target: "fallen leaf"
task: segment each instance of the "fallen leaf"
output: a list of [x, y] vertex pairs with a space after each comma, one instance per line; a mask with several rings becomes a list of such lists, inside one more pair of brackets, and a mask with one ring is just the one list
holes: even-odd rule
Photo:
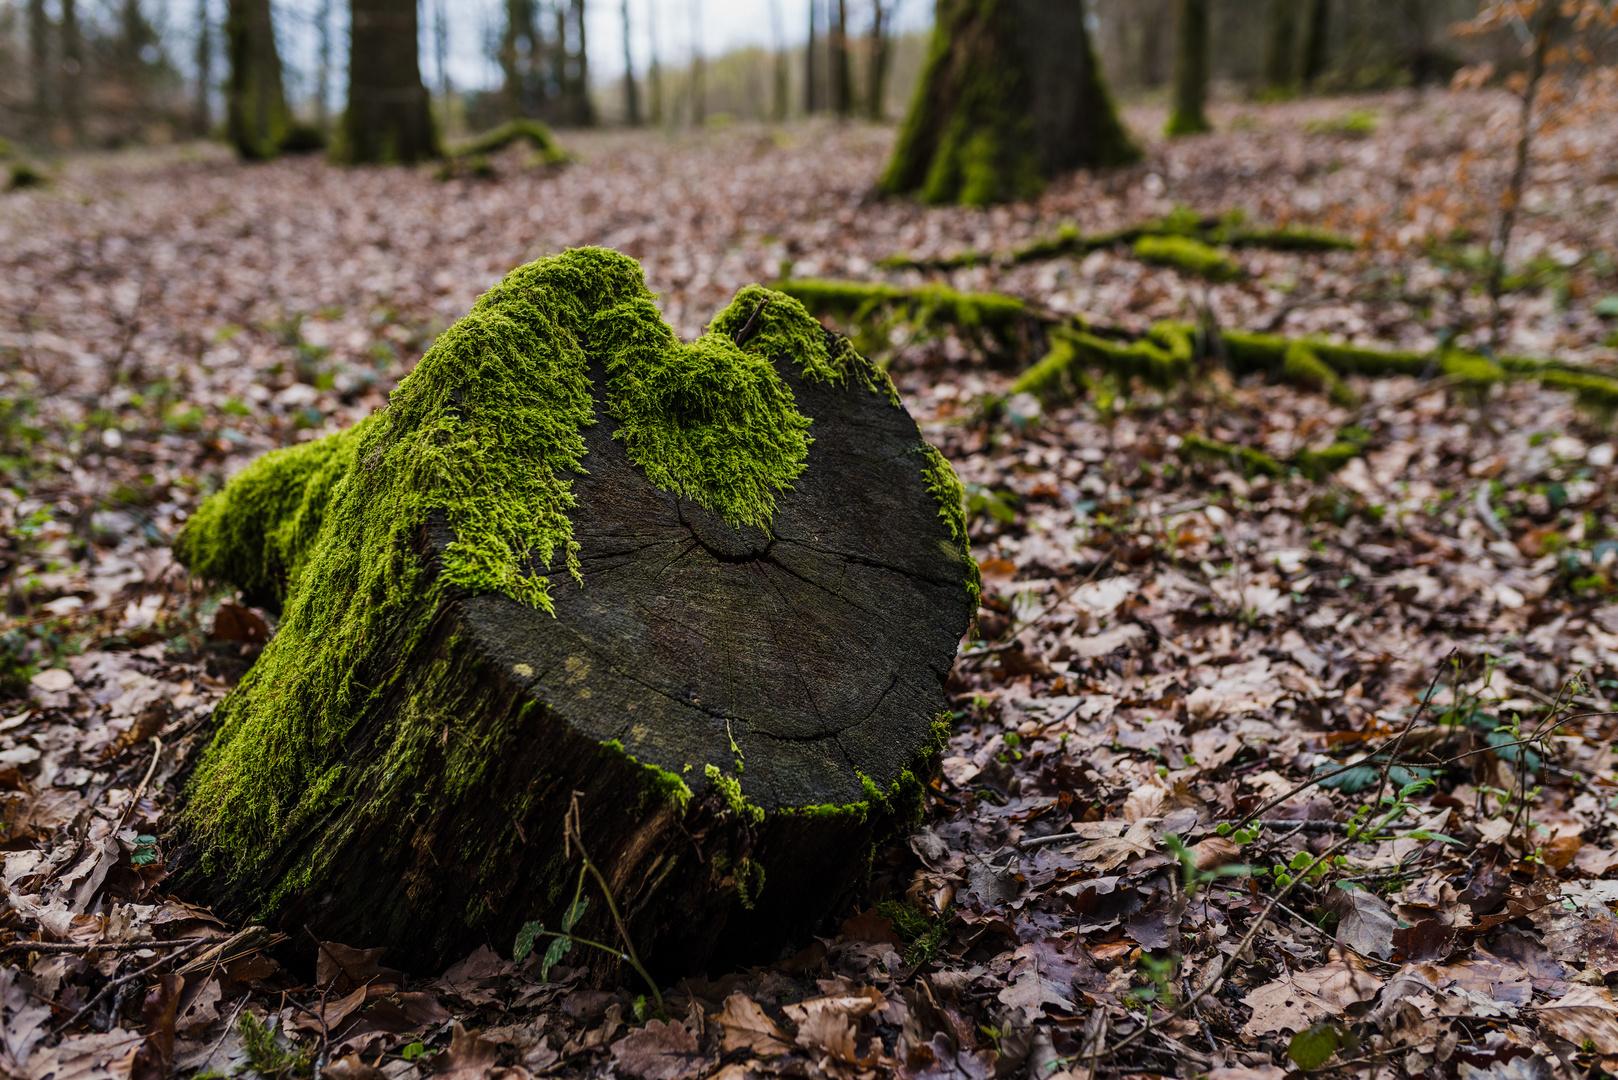
[[1618, 1054], [1618, 1007], [1607, 988], [1576, 984], [1571, 985], [1561, 998], [1538, 1007], [1537, 1012], [1544, 1028], [1579, 1047], [1591, 1044], [1598, 1054]]
[[1241, 1032], [1248, 1037], [1281, 1031], [1298, 1031], [1309, 1027], [1322, 1015], [1340, 1017], [1348, 1005], [1372, 999], [1383, 984], [1380, 979], [1338, 960], [1307, 971], [1291, 972], [1250, 992], [1243, 1000], [1254, 1012]]
[[739, 1049], [748, 1049], [762, 1056], [769, 1056], [788, 1052], [791, 1048], [791, 1037], [772, 1019], [768, 1016], [757, 1002], [739, 992], [729, 995], [724, 1001], [722, 1010], [713, 1019], [721, 1027], [722, 1049], [726, 1054]]
[[880, 915], [873, 909], [869, 909], [844, 921], [840, 931], [845, 939], [875, 943], [888, 943], [901, 951], [904, 947], [904, 942], [896, 932], [892, 920]]
[[379, 961], [389, 951], [386, 946], [360, 950], [333, 942], [321, 942], [317, 955], [315, 985], [330, 988], [345, 994], [356, 988], [373, 982], [397, 984], [403, 978], [400, 972], [381, 967]]
[[1336, 937], [1358, 953], [1386, 959], [1392, 955], [1394, 933], [1399, 929], [1398, 919], [1386, 903], [1367, 890], [1356, 888], [1346, 889], [1334, 886], [1327, 897], [1327, 905], [1340, 916]]
[[639, 1077], [643, 1080], [683, 1080], [700, 1074], [712, 1061], [700, 1053], [696, 1039], [682, 1024], [653, 1019], [642, 1028], [627, 1035], [612, 1045], [611, 1054], [615, 1069], [619, 1074]]
[[499, 1068], [500, 1053], [498, 1044], [481, 1039], [477, 1033], [468, 1033], [459, 1021], [453, 1026], [450, 1046], [433, 1058], [432, 1074], [454, 1080], [528, 1080], [529, 1074], [524, 1068]]

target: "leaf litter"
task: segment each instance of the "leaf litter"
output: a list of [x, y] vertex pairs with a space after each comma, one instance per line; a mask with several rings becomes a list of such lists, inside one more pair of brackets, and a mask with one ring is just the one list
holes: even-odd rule
[[[792, 275], [870, 278], [885, 255], [1016, 249], [1070, 222], [1095, 233], [1189, 207], [1348, 232], [1361, 248], [1322, 255], [1241, 249], [1241, 278], [1201, 284], [1117, 250], [950, 272], [952, 287], [998, 290], [1131, 329], [1209, 311], [1223, 326], [1425, 347], [1478, 312], [1463, 275], [1423, 242], [1461, 224], [1467, 210], [1437, 197], [1458, 158], [1477, 159], [1504, 98], [1432, 93], [1365, 99], [1388, 120], [1364, 140], [1311, 133], [1337, 102], [1230, 107], [1219, 135], [1155, 148], [1139, 169], [1060, 182], [1035, 203], [989, 210], [929, 209], [868, 198], [891, 136], [879, 128], [738, 129], [654, 144], [620, 135], [579, 136], [580, 163], [562, 172], [505, 154], [486, 182], [291, 161], [250, 169], [208, 152], [133, 152], [72, 162], [55, 191], [18, 193], [2, 203], [0, 527], [8, 622], [0, 639], [0, 807], [7, 906], [0, 935], [0, 1070], [15, 1076], [375, 1076], [966, 1077], [1205, 1074], [1213, 1080], [1277, 1080], [1289, 1070], [1530, 1080], [1618, 1071], [1616, 770], [1618, 617], [1612, 430], [1546, 389], [1354, 380], [1357, 404], [1219, 372], [1167, 393], [1120, 385], [1073, 405], [983, 410], [1017, 373], [969, 334], [899, 335], [890, 361], [907, 403], [965, 480], [985, 603], [949, 684], [957, 722], [924, 824], [876, 851], [868, 894], [793, 955], [667, 987], [661, 1016], [636, 989], [584, 987], [580, 970], [492, 942], [433, 979], [402, 976], [384, 951], [320, 942], [312, 972], [282, 966], [282, 938], [224, 921], [163, 891], [162, 821], [212, 710], [275, 629], [254, 598], [195, 591], [165, 547], [198, 500], [260, 452], [346, 426], [375, 409], [438, 331], [505, 268], [568, 244], [603, 243], [638, 257], [683, 334], [742, 283]], [[1524, 229], [1524, 253], [1574, 251], [1558, 287], [1508, 296], [1506, 334], [1515, 348], [1596, 364], [1612, 361], [1600, 300], [1616, 283], [1590, 254], [1613, 250], [1612, 181], [1597, 174], [1611, 131], [1572, 131], [1588, 154], [1549, 162]], [[1366, 450], [1324, 480], [1247, 474], [1240, 462], [1180, 454], [1192, 435], [1276, 456], [1359, 427]]]

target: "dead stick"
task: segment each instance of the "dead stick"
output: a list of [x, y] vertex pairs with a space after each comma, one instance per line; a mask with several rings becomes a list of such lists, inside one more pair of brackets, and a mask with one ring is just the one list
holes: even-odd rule
[[195, 939], [191, 944], [175, 953], [162, 957], [150, 964], [130, 974], [108, 982], [76, 1013], [51, 1033], [53, 1038], [60, 1036], [86, 1016], [108, 993], [123, 985], [146, 976], [164, 964], [180, 959], [183, 955], [209, 939]]

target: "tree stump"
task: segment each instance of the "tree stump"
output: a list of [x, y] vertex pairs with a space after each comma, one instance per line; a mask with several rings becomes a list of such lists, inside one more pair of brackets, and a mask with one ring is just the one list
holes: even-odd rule
[[1102, 167], [1130, 163], [1141, 156], [1119, 118], [1086, 30], [1084, 4], [1046, 0], [939, 0], [928, 59], [892, 159], [880, 185], [890, 194], [917, 192], [927, 202], [980, 204], [1034, 196], [1049, 177], [1081, 167]]
[[[768, 961], [818, 923], [862, 881], [874, 842], [914, 818], [949, 727], [942, 685], [976, 602], [976, 566], [967, 547], [957, 478], [900, 404], [889, 380], [786, 295], [748, 286], [694, 344], [677, 343], [631, 258], [582, 248], [513, 270], [433, 346], [383, 410], [346, 432], [259, 459], [201, 507], [175, 544], [191, 571], [284, 607], [275, 638], [217, 712], [217, 734], [186, 788], [165, 848], [179, 890], [223, 913], [358, 946], [393, 945], [390, 963], [434, 971], [485, 942], [504, 954], [527, 923], [559, 931], [581, 876], [579, 843], [564, 844], [564, 819], [576, 801], [579, 840], [603, 875], [635, 948], [658, 979], [742, 960]], [[590, 883], [577, 937], [619, 945], [610, 906]], [[616, 955], [577, 946], [567, 960], [603, 983], [624, 976]]]

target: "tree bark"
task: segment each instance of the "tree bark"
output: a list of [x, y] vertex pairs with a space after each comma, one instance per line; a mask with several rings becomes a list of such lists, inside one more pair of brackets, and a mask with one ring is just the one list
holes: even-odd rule
[[576, 126], [587, 127], [594, 126], [595, 120], [594, 104], [589, 92], [588, 54], [587, 45], [585, 0], [571, 0], [576, 29], [577, 47], [573, 65], [574, 69], [571, 120]]
[[197, 0], [195, 19], [197, 37], [195, 47], [196, 82], [192, 116], [192, 131], [198, 138], [207, 137], [212, 127], [212, 115], [210, 98], [213, 80], [213, 33], [208, 0]]
[[[175, 551], [195, 573], [271, 594], [292, 582], [275, 639], [217, 712], [218, 735], [192, 776], [165, 847], [175, 886], [218, 911], [361, 946], [394, 945], [393, 962], [432, 972], [486, 942], [504, 951], [530, 921], [556, 931], [582, 869], [562, 825], [577, 799], [579, 833], [642, 960], [664, 981], [716, 964], [765, 962], [815, 928], [863, 879], [874, 840], [914, 818], [948, 730], [943, 686], [975, 602], [976, 566], [965, 546], [959, 484], [876, 369], [784, 295], [750, 285], [692, 346], [675, 341], [631, 259], [585, 248], [515, 270], [432, 348], [382, 411], [349, 432], [261, 459], [193, 517]], [[724, 501], [766, 475], [775, 505], [751, 525], [730, 516]], [[595, 888], [577, 936], [617, 944], [608, 904]], [[567, 527], [543, 552], [519, 539], [537, 508]], [[613, 956], [579, 950], [598, 983], [624, 976]], [[791, 442], [812, 420], [813, 442]]]
[[1033, 196], [1054, 175], [1080, 167], [1106, 167], [1136, 161], [1140, 153], [1123, 126], [1090, 43], [1082, 3], [1050, 3], [1045, 0], [940, 0], [928, 60], [894, 155], [880, 185], [889, 193], [918, 192], [926, 202], [979, 204]]
[[1295, 59], [1297, 39], [1297, 0], [1270, 0], [1265, 59], [1265, 76], [1267, 88], [1272, 91], [1281, 92], [1290, 91], [1294, 86], [1296, 75]]
[[626, 118], [629, 126], [640, 126], [641, 120], [638, 90], [634, 73], [631, 43], [631, 28], [629, 8], [629, 0], [622, 1], [623, 42], [625, 69], [625, 86]]
[[1305, 31], [1305, 42], [1302, 73], [1302, 82], [1306, 89], [1312, 90], [1317, 82], [1325, 73], [1330, 56], [1330, 41], [1331, 5], [1330, 0], [1311, 0]]
[[890, 46], [887, 21], [889, 10], [882, 0], [872, 0], [872, 18], [868, 64], [866, 115], [869, 120], [880, 122], [885, 118], [885, 102]]
[[847, 25], [846, 0], [836, 0], [836, 20], [831, 32], [830, 43], [832, 66], [832, 91], [834, 112], [841, 121], [853, 116], [854, 100], [851, 63]]
[[418, 55], [418, 21], [416, 0], [351, 0], [351, 39], [348, 104], [344, 117], [340, 157], [351, 163], [412, 163], [441, 155], [438, 135], [431, 116], [429, 95], [421, 79]]
[[28, 0], [29, 73], [32, 86], [32, 114], [30, 118], [31, 135], [36, 139], [42, 140], [47, 137], [52, 119], [52, 87], [49, 40], [51, 27], [45, 8], [45, 0]]
[[62, 81], [61, 90], [62, 111], [74, 140], [78, 142], [83, 140], [82, 88], [83, 82], [83, 59], [82, 38], [76, 14], [76, 0], [61, 0]]
[[706, 122], [706, 103], [705, 62], [702, 41], [700, 0], [690, 0], [691, 36], [693, 47], [690, 74], [690, 112], [692, 126], [701, 128]]
[[226, 31], [231, 70], [227, 101], [227, 122], [230, 141], [242, 158], [249, 160], [267, 160], [276, 156], [291, 127], [291, 118], [284, 95], [281, 67], [275, 36], [269, 0], [228, 0]]
[[809, 22], [805, 53], [806, 64], [805, 71], [805, 114], [813, 115], [818, 109], [816, 70], [817, 32], [817, 7], [820, 0], [809, 0], [808, 5]]
[[1176, 41], [1172, 112], [1165, 131], [1168, 135], [1175, 136], [1199, 133], [1212, 130], [1206, 117], [1205, 106], [1209, 76], [1208, 65], [1209, 35], [1208, 0], [1176, 0]]

